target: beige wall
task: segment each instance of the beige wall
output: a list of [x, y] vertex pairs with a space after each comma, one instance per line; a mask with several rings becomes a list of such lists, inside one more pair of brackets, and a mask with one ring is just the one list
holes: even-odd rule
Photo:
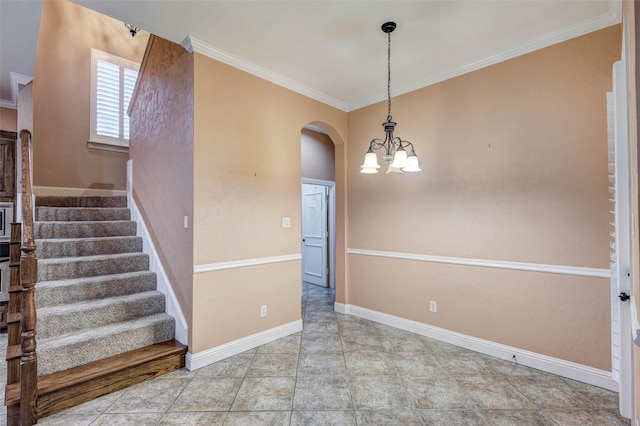
[[327, 135], [306, 129], [302, 129], [301, 136], [301, 173], [302, 177], [332, 181], [335, 181], [335, 147], [333, 142]]
[[[156, 248], [191, 331], [192, 317], [193, 227], [193, 133], [193, 56], [180, 46], [155, 36], [152, 43], [131, 109], [131, 129], [130, 154], [133, 164], [134, 197], [152, 237]], [[183, 216], [187, 216], [190, 224], [188, 230], [183, 227]]]
[[137, 62], [141, 61], [149, 35], [141, 31], [134, 39], [130, 36], [123, 23], [66, 1], [45, 0], [43, 7], [34, 78], [34, 130], [33, 135], [34, 157], [34, 185], [41, 186], [126, 190], [126, 168], [127, 154], [91, 149], [87, 147], [89, 132], [91, 47]]
[[[203, 266], [224, 262], [296, 254], [300, 254], [300, 187], [301, 129], [310, 122], [321, 121], [332, 127], [339, 134], [346, 135], [347, 114], [196, 53], [195, 66], [194, 204], [194, 265]], [[196, 352], [286, 323], [300, 319], [300, 260], [275, 264], [200, 273], [194, 276], [194, 310], [192, 351]], [[281, 217], [291, 217], [292, 228], [281, 228]], [[267, 318], [259, 318], [260, 304], [268, 304]], [[339, 137], [333, 141], [340, 144], [343, 138]]]
[[8, 108], [0, 107], [0, 130], [15, 132], [17, 132], [17, 109], [12, 109]]
[[[620, 26], [614, 26], [395, 98], [392, 111], [398, 124], [396, 135], [414, 142], [423, 173], [396, 175], [365, 175], [358, 173], [369, 140], [381, 136], [380, 119], [385, 116], [385, 104], [381, 103], [349, 113], [348, 177], [349, 241], [350, 248], [403, 252], [430, 255], [609, 269], [609, 216], [607, 169], [606, 92], [611, 90], [611, 66], [620, 56]], [[349, 259], [349, 297], [350, 303], [449, 329], [602, 369], [610, 370], [609, 280], [522, 272], [503, 272], [468, 266], [438, 265], [351, 255]], [[438, 301], [439, 313], [427, 316], [429, 300]]]

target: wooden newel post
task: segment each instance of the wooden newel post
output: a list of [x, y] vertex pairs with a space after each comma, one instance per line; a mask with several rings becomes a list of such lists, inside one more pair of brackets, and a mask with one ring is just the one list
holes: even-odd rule
[[21, 334], [22, 339], [21, 348], [20, 376], [21, 380], [20, 415], [22, 425], [31, 425], [37, 423], [37, 369], [36, 338], [36, 324], [37, 320], [34, 293], [37, 280], [37, 258], [35, 254], [36, 248], [33, 227], [33, 216], [30, 150], [31, 133], [23, 129], [20, 133], [22, 157], [21, 163], [22, 169], [22, 186], [23, 232], [20, 263], [20, 282], [22, 287]]

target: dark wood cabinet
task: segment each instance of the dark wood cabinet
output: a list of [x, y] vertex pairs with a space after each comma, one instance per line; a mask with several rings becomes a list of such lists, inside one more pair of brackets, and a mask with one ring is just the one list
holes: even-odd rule
[[15, 147], [17, 135], [15, 132], [0, 131], [0, 170], [2, 178], [0, 180], [0, 201], [13, 201], [15, 194], [15, 178], [16, 174], [15, 165]]
[[5, 332], [6, 332], [7, 328], [7, 324], [8, 318], [7, 319], [8, 306], [8, 302], [0, 302], [0, 333]]

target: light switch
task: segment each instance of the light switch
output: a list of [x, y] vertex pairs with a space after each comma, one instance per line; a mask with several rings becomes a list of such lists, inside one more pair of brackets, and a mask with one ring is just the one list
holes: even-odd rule
[[186, 230], [188, 227], [188, 222], [189, 224], [188, 218], [189, 217], [185, 215], [183, 221], [183, 226]]
[[282, 227], [285, 228], [290, 228], [291, 226], [291, 218], [289, 217], [282, 217]]

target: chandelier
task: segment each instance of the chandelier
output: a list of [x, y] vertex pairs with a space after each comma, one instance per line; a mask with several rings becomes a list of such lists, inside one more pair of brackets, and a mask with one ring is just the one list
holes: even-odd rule
[[136, 37], [135, 36], [140, 30], [140, 28], [128, 23], [124, 23], [125, 26], [129, 31], [132, 37]]
[[[379, 166], [375, 150], [384, 149], [384, 159], [388, 164], [388, 168], [386, 174], [392, 173], [413, 172], [417, 172], [421, 171], [418, 162], [418, 158], [411, 142], [403, 140], [399, 137], [394, 137], [393, 133], [396, 125], [392, 118], [391, 111], [391, 67], [390, 63], [391, 47], [391, 33], [396, 29], [396, 22], [387, 22], [381, 26], [382, 31], [388, 35], [388, 59], [387, 64], [388, 78], [387, 82], [388, 108], [388, 113], [386, 122], [382, 124], [386, 135], [384, 140], [377, 138], [372, 140], [368, 150], [365, 155], [365, 159], [360, 172], [366, 174], [373, 174], [378, 173]], [[407, 148], [411, 151], [407, 154]]]

